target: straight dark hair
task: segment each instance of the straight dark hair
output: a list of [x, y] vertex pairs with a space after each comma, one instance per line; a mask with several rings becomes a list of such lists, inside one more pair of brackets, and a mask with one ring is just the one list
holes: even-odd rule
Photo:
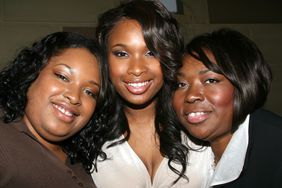
[[[194, 38], [185, 48], [185, 52], [202, 62], [206, 67], [215, 72], [223, 75], [231, 82], [235, 89], [234, 94], [234, 105], [233, 126], [233, 130], [236, 130], [239, 125], [243, 122], [247, 115], [253, 112], [258, 108], [264, 105], [271, 86], [272, 76], [271, 68], [264, 58], [262, 53], [255, 43], [247, 37], [241, 33], [232, 29], [227, 28], [223, 28], [213, 32], [200, 35]], [[214, 57], [216, 62], [211, 62], [207, 56], [206, 51], [210, 52]]]

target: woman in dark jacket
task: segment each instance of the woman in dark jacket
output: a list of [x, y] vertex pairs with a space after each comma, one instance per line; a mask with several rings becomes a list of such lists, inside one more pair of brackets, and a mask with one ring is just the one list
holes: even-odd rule
[[[199, 171], [207, 168], [207, 177], [201, 180], [206, 183], [206, 187], [238, 187], [242, 188], [259, 187], [282, 187], [282, 149], [281, 145], [282, 141], [282, 118], [274, 113], [260, 109], [266, 100], [270, 87], [272, 76], [270, 67], [265, 61], [261, 52], [255, 44], [249, 39], [240, 33], [230, 29], [221, 29], [210, 33], [203, 34], [193, 39], [186, 47], [182, 65], [177, 74], [177, 87], [174, 95], [173, 104], [178, 117], [181, 123], [187, 130], [189, 135], [206, 148], [205, 152], [210, 152], [210, 157], [203, 160], [209, 160], [209, 168], [199, 167]], [[201, 160], [190, 161], [191, 164], [196, 163], [202, 164]]]

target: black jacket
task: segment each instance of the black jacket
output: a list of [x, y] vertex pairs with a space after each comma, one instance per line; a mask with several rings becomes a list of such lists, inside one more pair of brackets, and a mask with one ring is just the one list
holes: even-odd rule
[[282, 188], [282, 117], [278, 116], [271, 112], [262, 109], [256, 111], [250, 115], [249, 132], [249, 144], [247, 152], [243, 169], [238, 179], [223, 185], [218, 185], [214, 187], [219, 188], [217, 187], [231, 188]]

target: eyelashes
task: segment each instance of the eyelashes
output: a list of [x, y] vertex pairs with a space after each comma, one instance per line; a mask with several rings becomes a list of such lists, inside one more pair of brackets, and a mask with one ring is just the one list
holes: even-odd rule
[[[215, 78], [210, 78], [206, 79], [202, 82], [204, 86], [205, 85], [208, 85], [215, 84], [220, 82], [220, 80]], [[184, 88], [188, 88], [190, 84], [188, 82], [182, 81], [177, 81], [175, 86], [177, 87], [175, 88], [181, 88], [179, 89]]]
[[[96, 100], [97, 100], [98, 96], [98, 92], [94, 92], [93, 89], [89, 88], [83, 88], [82, 92], [83, 90], [83, 94], [84, 93], [89, 96]], [[60, 80], [62, 80], [62, 81], [67, 83], [71, 81], [69, 77], [64, 75], [65, 74], [59, 73], [54, 73], [56, 77]]]
[[114, 56], [119, 57], [128, 57], [128, 54], [124, 51], [114, 51], [112, 52]]
[[54, 73], [56, 77], [65, 82], [69, 82], [69, 78], [66, 76], [60, 73]]
[[94, 99], [96, 100], [98, 98], [98, 94], [94, 92], [90, 89], [85, 89], [84, 92], [85, 93], [90, 96]]
[[[117, 51], [113, 51], [112, 54], [117, 57], [129, 57], [129, 54], [125, 51], [119, 50], [115, 50]], [[155, 54], [153, 52], [149, 51], [148, 51], [143, 55], [151, 57], [155, 57]]]
[[153, 52], [149, 51], [144, 55], [149, 56], [155, 57], [155, 54]]

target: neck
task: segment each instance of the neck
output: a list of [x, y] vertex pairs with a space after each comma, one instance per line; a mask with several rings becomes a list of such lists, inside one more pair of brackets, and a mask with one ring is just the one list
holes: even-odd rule
[[66, 154], [58, 144], [54, 143], [51, 142], [47, 140], [40, 136], [37, 132], [29, 122], [28, 120], [27, 122], [27, 117], [25, 116], [24, 115], [23, 120], [29, 130], [44, 147], [50, 151], [58, 158], [62, 161], [65, 162], [67, 158], [67, 156]]
[[229, 134], [225, 135], [222, 137], [210, 142], [212, 150], [214, 154], [215, 158], [214, 161], [216, 165], [222, 156], [232, 136], [232, 133], [227, 133]]
[[134, 127], [138, 128], [138, 127], [144, 130], [145, 127], [150, 128], [150, 127], [154, 127], [155, 122], [156, 108], [156, 100], [148, 105], [142, 108], [134, 108], [126, 107], [125, 110], [125, 114], [127, 118], [130, 129], [134, 128]]
[[46, 148], [52, 152], [50, 153], [52, 153], [58, 158], [62, 161], [65, 162], [67, 160], [67, 156], [65, 152], [63, 151], [62, 147], [56, 144], [50, 143], [48, 142], [43, 145], [46, 147], [48, 147]]

